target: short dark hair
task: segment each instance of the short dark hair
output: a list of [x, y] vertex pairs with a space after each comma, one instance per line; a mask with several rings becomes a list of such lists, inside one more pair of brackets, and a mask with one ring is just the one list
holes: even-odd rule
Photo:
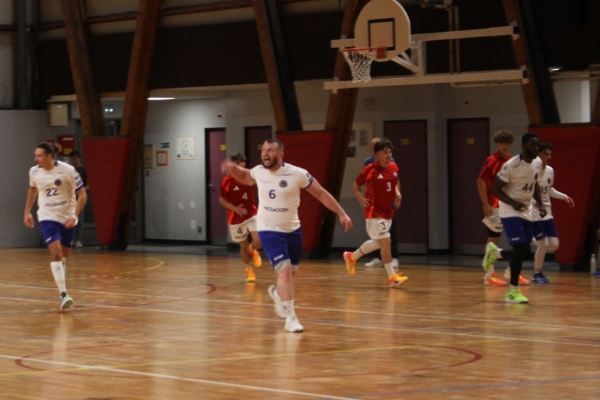
[[281, 151], [285, 150], [284, 149], [284, 146], [283, 141], [282, 143], [279, 139], [273, 138], [269, 138], [265, 140], [268, 143], [276, 143]]
[[532, 132], [527, 132], [523, 135], [521, 143], [523, 144], [527, 143], [530, 139], [535, 138], [539, 138], [539, 137], [536, 133]]
[[70, 153], [69, 152], [69, 157], [76, 157], [76, 156], [81, 158], [81, 153], [79, 151], [75, 150]]
[[493, 135], [493, 141], [496, 143], [510, 143], [514, 142], [514, 137], [512, 132], [507, 130], [502, 130], [495, 132]]
[[391, 150], [393, 150], [393, 146], [390, 140], [386, 138], [382, 138], [381, 140], [376, 143], [375, 142], [374, 151], [376, 153], [383, 149], [388, 148]]
[[247, 160], [246, 156], [242, 153], [237, 151], [233, 153], [232, 153], [230, 157], [230, 159], [232, 162], [237, 163], [246, 162]]
[[541, 142], [538, 147], [539, 152], [542, 152], [546, 150], [553, 150], [553, 149], [550, 143], [546, 142]]
[[56, 154], [60, 151], [57, 145], [53, 143], [43, 142], [38, 144], [36, 147], [37, 148], [43, 149], [47, 155], [50, 154], [54, 158]]

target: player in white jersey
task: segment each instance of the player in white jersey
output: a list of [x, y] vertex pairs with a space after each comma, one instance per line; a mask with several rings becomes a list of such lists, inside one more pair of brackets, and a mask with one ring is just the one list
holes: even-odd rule
[[534, 243], [537, 247], [534, 258], [534, 274], [531, 281], [541, 283], [549, 283], [548, 278], [544, 275], [542, 270], [545, 257], [547, 250], [556, 250], [559, 246], [559, 241], [555, 224], [553, 218], [550, 197], [564, 200], [570, 207], [574, 207], [574, 201], [567, 195], [560, 192], [554, 188], [554, 170], [549, 165], [553, 151], [552, 146], [548, 143], [540, 143], [538, 156], [542, 162], [542, 166], [541, 171], [538, 177], [538, 183], [543, 204], [544, 204], [547, 214], [542, 218], [538, 208], [534, 206], [533, 210], [534, 224], [533, 222], [535, 239]]
[[41, 232], [44, 240], [50, 252], [52, 273], [60, 293], [60, 309], [69, 309], [73, 304], [73, 299], [67, 294], [65, 281], [66, 269], [65, 263], [72, 249], [78, 217], [87, 200], [87, 196], [82, 180], [73, 166], [54, 159], [56, 148], [48, 143], [41, 143], [36, 148], [34, 161], [38, 164], [29, 170], [29, 179], [30, 185], [27, 195], [24, 216], [24, 224], [30, 228], [34, 228], [34, 220], [30, 211], [37, 197], [38, 200], [38, 209], [37, 214]]
[[337, 214], [346, 232], [352, 227], [352, 221], [336, 200], [304, 169], [283, 162], [284, 150], [283, 143], [276, 139], [267, 139], [263, 145], [261, 153], [262, 164], [250, 170], [240, 167], [227, 159], [222, 165], [222, 172], [229, 170], [235, 179], [246, 185], [253, 184], [258, 186], [259, 204], [257, 217], [259, 238], [266, 254], [278, 275], [277, 284], [269, 286], [269, 294], [273, 298], [277, 315], [286, 319], [285, 330], [289, 332], [302, 332], [303, 328], [294, 310], [293, 273], [297, 272], [302, 252], [302, 240], [298, 208], [300, 204], [300, 190], [305, 189], [329, 209]]
[[545, 208], [542, 202], [537, 180], [541, 170], [542, 161], [537, 157], [538, 153], [539, 139], [537, 134], [528, 131], [522, 138], [522, 153], [506, 162], [498, 173], [493, 186], [493, 194], [500, 200], [499, 213], [509, 243], [513, 250], [500, 250], [491, 241], [487, 246], [483, 264], [485, 269], [489, 264], [494, 264], [497, 258], [510, 258], [510, 284], [506, 299], [507, 302], [516, 303], [528, 303], [528, 299], [522, 295], [519, 289], [519, 278], [522, 268], [523, 261], [531, 256], [531, 244], [533, 240], [533, 209], [531, 198], [534, 198], [539, 207], [540, 214], [543, 218], [546, 214]]

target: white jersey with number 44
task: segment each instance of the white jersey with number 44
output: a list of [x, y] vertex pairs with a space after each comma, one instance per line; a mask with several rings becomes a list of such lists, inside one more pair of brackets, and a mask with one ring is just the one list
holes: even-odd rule
[[537, 157], [530, 163], [523, 161], [521, 154], [513, 157], [505, 163], [497, 175], [497, 179], [507, 182], [503, 189], [508, 196], [517, 201], [524, 203], [528, 207], [523, 211], [517, 211], [510, 205], [500, 201], [499, 210], [499, 216], [502, 218], [519, 217], [533, 222], [532, 208], [531, 201], [542, 165], [541, 159]]
[[300, 221], [298, 215], [298, 208], [300, 204], [300, 191], [309, 187], [313, 181], [313, 177], [304, 169], [284, 162], [281, 167], [275, 171], [265, 168], [262, 164], [250, 169], [250, 178], [257, 182], [259, 201], [257, 216], [257, 231], [293, 232], [300, 227]]
[[48, 220], [63, 223], [74, 214], [76, 206], [76, 191], [83, 187], [83, 182], [74, 167], [66, 163], [56, 160], [54, 166], [50, 171], [38, 166], [32, 167], [29, 172], [29, 186], [38, 188], [38, 212], [37, 210], [38, 221], [46, 221]]

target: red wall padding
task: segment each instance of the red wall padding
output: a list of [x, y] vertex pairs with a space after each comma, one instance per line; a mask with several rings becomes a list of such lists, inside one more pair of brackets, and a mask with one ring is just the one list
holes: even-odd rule
[[82, 143], [91, 195], [93, 199], [93, 210], [98, 240], [102, 244], [108, 244], [116, 242], [116, 236], [119, 210], [122, 199], [126, 163], [130, 147], [130, 138], [83, 138]]
[[553, 153], [550, 165], [555, 169], [555, 189], [570, 196], [574, 200], [575, 208], [569, 208], [564, 201], [552, 198], [552, 210], [557, 227], [560, 241], [560, 247], [555, 253], [557, 261], [562, 264], [574, 264], [584, 256], [584, 248], [587, 230], [592, 210], [600, 166], [600, 127], [586, 126], [538, 127], [529, 129], [538, 134], [541, 142], [549, 142], [553, 148]]
[[[312, 132], [311, 133], [279, 134], [275, 137], [284, 143], [284, 162], [306, 169], [323, 187], [327, 188], [332, 162], [332, 158], [335, 142], [335, 132]], [[325, 207], [308, 192], [302, 189], [299, 213], [303, 235], [303, 251], [318, 251]]]

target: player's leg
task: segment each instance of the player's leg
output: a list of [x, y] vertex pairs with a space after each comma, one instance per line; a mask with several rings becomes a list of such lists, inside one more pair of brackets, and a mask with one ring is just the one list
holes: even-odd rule
[[82, 237], [84, 221], [85, 207], [84, 205], [84, 209], [81, 210], [76, 227], [75, 237], [75, 241], [74, 245], [79, 248], [83, 247], [82, 241]]
[[345, 261], [347, 270], [350, 275], [354, 275], [356, 262], [363, 256], [372, 252], [380, 249], [381, 247], [379, 232], [381, 231], [381, 227], [378, 221], [386, 221], [382, 219], [366, 219], [366, 229], [368, 234], [371, 239], [360, 245], [358, 249], [353, 252], [344, 252], [343, 257]]
[[67, 231], [71, 231], [71, 236], [66, 238], [72, 243], [73, 233], [74, 229], [69, 230], [65, 230], [63, 225], [54, 221], [40, 221], [40, 229], [44, 240], [50, 253], [51, 262], [50, 263], [51, 271], [61, 297], [61, 309], [69, 308], [73, 303], [72, 299], [68, 296], [66, 289], [66, 276], [65, 267], [63, 263], [63, 234]]
[[533, 239], [533, 226], [531, 222], [517, 217], [507, 218], [502, 220], [509, 243], [512, 247], [512, 253], [510, 259], [510, 284], [506, 299], [507, 302], [516, 303], [528, 303], [529, 301], [526, 297], [522, 295], [519, 289], [520, 279], [523, 261], [527, 259], [531, 253], [531, 249], [530, 244]]
[[240, 223], [242, 224], [229, 225], [230, 234], [233, 241], [239, 245], [240, 251], [240, 255], [242, 262], [244, 266], [245, 278], [246, 282], [256, 282], [256, 276], [253, 269], [251, 261], [251, 256], [249, 252], [248, 245], [249, 247], [248, 236], [249, 232], [245, 223]]
[[505, 286], [506, 282], [498, 278], [495, 272], [495, 262], [499, 257], [493, 256], [498, 248], [497, 246], [500, 240], [501, 232], [494, 231], [487, 227], [488, 233], [488, 238], [486, 242], [484, 258], [482, 262], [482, 266], [485, 272], [483, 281], [485, 285], [501, 286]]
[[262, 262], [259, 251], [262, 247], [258, 234], [257, 229], [256, 217], [251, 217], [247, 222], [247, 226], [249, 231], [252, 238], [252, 243], [249, 244], [248, 249], [249, 253], [252, 258], [252, 261], [255, 267], [259, 268], [262, 264]]

